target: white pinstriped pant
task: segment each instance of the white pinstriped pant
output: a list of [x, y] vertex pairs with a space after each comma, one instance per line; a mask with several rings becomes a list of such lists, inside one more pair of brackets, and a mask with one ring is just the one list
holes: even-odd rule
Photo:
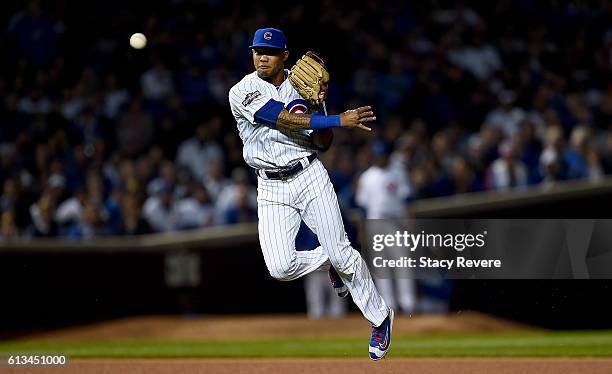
[[[327, 270], [332, 264], [348, 288], [354, 301], [368, 321], [377, 326], [381, 324], [388, 314], [387, 307], [375, 286], [365, 262], [359, 253], [352, 247], [345, 231], [336, 195], [326, 170], [320, 160], [316, 159], [308, 167], [287, 181], [277, 180], [269, 180], [258, 177], [258, 223], [259, 236], [265, 263], [272, 277], [282, 281], [291, 281], [316, 270]], [[310, 251], [295, 251], [295, 240], [302, 219], [317, 236], [322, 245]]]

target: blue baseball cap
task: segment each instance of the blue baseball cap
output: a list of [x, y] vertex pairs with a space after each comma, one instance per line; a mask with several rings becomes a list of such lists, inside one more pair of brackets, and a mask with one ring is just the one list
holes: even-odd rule
[[263, 28], [257, 30], [254, 35], [253, 39], [253, 43], [249, 48], [261, 47], [272, 48], [276, 49], [287, 50], [287, 43], [286, 38], [284, 34], [281, 30], [273, 28]]

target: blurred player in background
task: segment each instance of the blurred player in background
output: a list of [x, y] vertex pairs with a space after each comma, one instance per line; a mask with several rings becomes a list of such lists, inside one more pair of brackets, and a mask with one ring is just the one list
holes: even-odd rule
[[[410, 187], [403, 168], [392, 167], [389, 162], [390, 149], [383, 141], [377, 141], [371, 149], [374, 164], [362, 173], [359, 179], [356, 194], [356, 203], [364, 209], [368, 220], [387, 220], [383, 223], [391, 225], [387, 232], [393, 232], [403, 225], [396, 220], [402, 220], [406, 218], [406, 206], [405, 202], [410, 193]], [[416, 295], [414, 279], [403, 268], [401, 272], [393, 272], [394, 268], [389, 268], [387, 273], [382, 277], [375, 279], [376, 286], [389, 306], [395, 309], [399, 308], [403, 313], [410, 314], [414, 312], [416, 304]], [[394, 258], [401, 258], [401, 253], [391, 255]], [[370, 233], [368, 222], [366, 220], [366, 231]], [[384, 222], [378, 221], [377, 226]]]

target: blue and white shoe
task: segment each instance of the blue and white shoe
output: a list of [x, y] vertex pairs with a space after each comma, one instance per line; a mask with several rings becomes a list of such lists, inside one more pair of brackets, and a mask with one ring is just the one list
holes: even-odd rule
[[329, 276], [331, 284], [333, 288], [336, 292], [339, 297], [344, 298], [349, 294], [348, 288], [346, 286], [336, 271], [333, 266], [330, 266], [329, 272]]
[[369, 345], [369, 354], [371, 359], [376, 361], [384, 358], [390, 348], [391, 340], [392, 326], [393, 328], [394, 311], [389, 307], [389, 312], [387, 317], [380, 326], [376, 327], [377, 326], [372, 327], [372, 333]]

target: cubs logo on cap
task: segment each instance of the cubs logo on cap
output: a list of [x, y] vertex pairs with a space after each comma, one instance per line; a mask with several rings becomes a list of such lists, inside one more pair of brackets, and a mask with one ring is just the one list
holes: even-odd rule
[[250, 48], [260, 47], [271, 48], [277, 49], [286, 50], [287, 48], [286, 38], [284, 34], [281, 30], [273, 28], [263, 28], [257, 30], [254, 35], [253, 39], [253, 43]]

